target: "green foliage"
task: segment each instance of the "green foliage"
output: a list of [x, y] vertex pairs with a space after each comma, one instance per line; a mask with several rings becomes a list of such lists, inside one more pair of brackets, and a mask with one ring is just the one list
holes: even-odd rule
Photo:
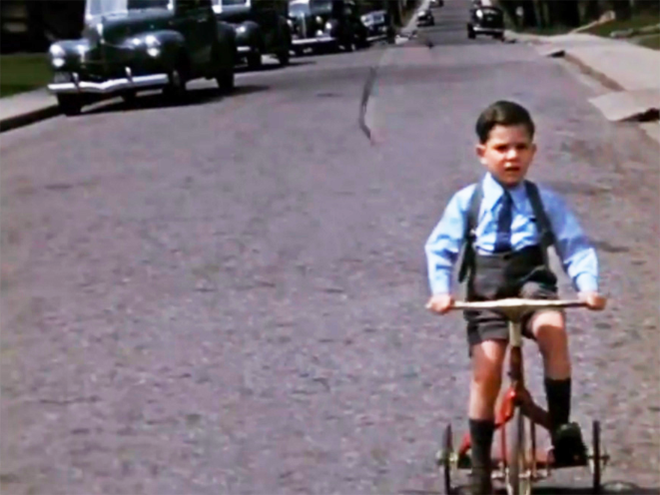
[[43, 54], [18, 54], [14, 55], [6, 55], [0, 56], [0, 97], [4, 97], [19, 93], [37, 89], [44, 86], [50, 81], [52, 74], [47, 55]]

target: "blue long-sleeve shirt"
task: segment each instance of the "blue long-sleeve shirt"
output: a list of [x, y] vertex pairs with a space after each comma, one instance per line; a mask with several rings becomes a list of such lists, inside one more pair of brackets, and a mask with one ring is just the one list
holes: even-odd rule
[[[539, 192], [556, 240], [555, 248], [562, 262], [565, 271], [578, 291], [598, 291], [598, 264], [596, 252], [566, 204], [557, 194], [538, 184]], [[425, 245], [430, 290], [433, 294], [450, 293], [453, 268], [464, 242], [464, 230], [471, 198], [475, 185], [473, 184], [457, 192], [450, 200], [439, 222], [433, 230]], [[504, 188], [487, 172], [483, 182], [483, 197], [478, 218], [474, 248], [478, 254], [492, 254], [496, 237], [497, 220]], [[533, 220], [534, 216], [531, 204], [528, 199], [524, 184], [509, 190], [513, 200], [513, 216], [511, 230], [511, 242], [514, 252], [528, 246], [539, 244], [538, 232]]]

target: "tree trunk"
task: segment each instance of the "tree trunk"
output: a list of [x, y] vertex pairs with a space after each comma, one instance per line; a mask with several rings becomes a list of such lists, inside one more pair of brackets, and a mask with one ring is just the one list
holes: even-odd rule
[[547, 21], [549, 26], [555, 26], [558, 21], [557, 17], [557, 13], [556, 4], [555, 0], [545, 0], [545, 6], [547, 14]]
[[521, 2], [523, 9], [523, 24], [525, 28], [530, 28], [538, 27], [538, 24], [534, 7], [534, 3], [533, 0], [525, 0]]
[[580, 20], [579, 9], [577, 0], [555, 0], [556, 4], [557, 24], [559, 24], [568, 27], [578, 27], [580, 24]]
[[632, 12], [632, 8], [630, 0], [610, 0], [611, 2], [612, 8], [616, 14], [616, 18], [622, 20], [626, 20], [631, 18]]
[[519, 20], [516, 14], [516, 8], [519, 3], [515, 0], [499, 0], [498, 5], [502, 8], [505, 13], [514, 24], [517, 29], [521, 27]]
[[545, 4], [545, 0], [537, 0], [536, 6], [537, 6], [536, 10], [539, 14], [539, 26], [546, 28], [551, 26], [548, 22], [548, 18], [546, 14]]
[[590, 22], [596, 20], [600, 17], [601, 13], [601, 9], [599, 0], [589, 0], [586, 4], [585, 11], [585, 21]]

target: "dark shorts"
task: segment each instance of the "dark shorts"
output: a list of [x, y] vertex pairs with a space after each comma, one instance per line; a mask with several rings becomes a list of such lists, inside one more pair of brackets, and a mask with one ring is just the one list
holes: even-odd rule
[[[490, 311], [465, 311], [467, 323], [467, 333], [468, 343], [471, 351], [473, 346], [481, 343], [485, 341], [509, 341], [509, 333], [507, 320], [500, 314]], [[549, 285], [536, 282], [526, 282], [519, 292], [518, 297], [529, 299], [558, 299], [557, 290], [556, 285]], [[534, 316], [539, 311], [530, 313], [523, 318], [522, 323], [523, 336], [534, 340], [529, 323]]]

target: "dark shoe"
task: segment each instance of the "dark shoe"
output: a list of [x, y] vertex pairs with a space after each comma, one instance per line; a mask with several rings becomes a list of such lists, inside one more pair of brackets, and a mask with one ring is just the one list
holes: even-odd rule
[[493, 495], [493, 490], [490, 470], [480, 468], [476, 468], [471, 472], [470, 479], [470, 495]]
[[553, 436], [553, 447], [554, 467], [580, 466], [587, 464], [587, 450], [582, 438], [580, 429], [578, 423], [569, 423], [559, 427]]

